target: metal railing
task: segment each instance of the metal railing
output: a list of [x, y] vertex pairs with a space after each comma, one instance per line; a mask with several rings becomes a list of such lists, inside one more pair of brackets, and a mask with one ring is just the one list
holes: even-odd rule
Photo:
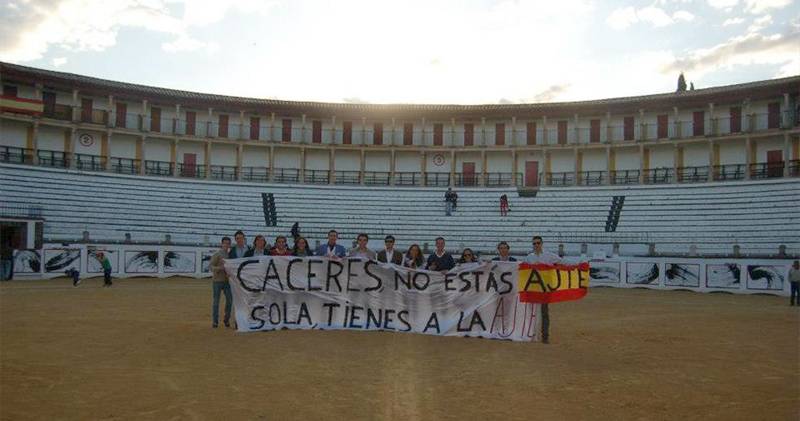
[[366, 185], [390, 185], [391, 179], [389, 172], [366, 171], [363, 176], [363, 183]]
[[140, 160], [127, 158], [111, 157], [110, 160], [110, 170], [113, 172], [123, 174], [138, 174], [140, 170]]
[[713, 179], [716, 181], [742, 180], [746, 177], [745, 170], [746, 164], [728, 164], [726, 165], [717, 165], [712, 167], [713, 175]]
[[242, 167], [242, 181], [259, 182], [269, 182], [269, 168], [263, 167]]
[[306, 169], [304, 172], [304, 183], [311, 184], [330, 184], [330, 170], [312, 170]]
[[105, 157], [101, 156], [92, 155], [84, 154], [75, 154], [74, 164], [76, 169], [86, 171], [104, 171], [106, 167], [106, 161]]
[[174, 168], [172, 162], [161, 161], [145, 160], [145, 174], [153, 176], [170, 176], [174, 175]]
[[273, 181], [280, 183], [299, 183], [299, 169], [283, 168], [274, 168], [273, 171]]
[[689, 183], [704, 182], [708, 181], [709, 177], [709, 166], [691, 166], [689, 167], [678, 167], [678, 182], [685, 183]]
[[0, 162], [22, 164], [32, 164], [35, 154], [33, 149], [22, 148], [9, 146], [0, 146]]
[[216, 180], [230, 181], [234, 181], [238, 179], [238, 168], [235, 166], [219, 166], [211, 165], [210, 168], [210, 178]]
[[784, 161], [779, 162], [757, 163], [750, 164], [750, 178], [755, 179], [778, 178], [783, 177], [784, 167]]
[[584, 171], [578, 173], [578, 178], [577, 185], [590, 186], [600, 185], [604, 184], [607, 180], [606, 171]]
[[546, 173], [546, 184], [549, 186], [570, 186], [574, 185], [575, 179], [574, 181], [575, 172], [552, 172], [550, 173]]
[[186, 178], [197, 178], [202, 179], [206, 178], [206, 166], [192, 163], [177, 163], [178, 176]]
[[360, 184], [360, 171], [334, 171], [334, 184], [349, 184], [351, 185]]
[[643, 180], [645, 184], [663, 184], [672, 183], [674, 180], [674, 168], [655, 168], [645, 170]]
[[640, 184], [640, 170], [633, 170], [627, 169], [625, 170], [616, 170], [610, 171], [610, 180], [612, 184], [618, 184], [622, 185], [631, 184]]
[[56, 167], [63, 168], [68, 168], [68, 164], [69, 162], [66, 153], [60, 151], [44, 150], [37, 150], [36, 153], [39, 165], [44, 166]]

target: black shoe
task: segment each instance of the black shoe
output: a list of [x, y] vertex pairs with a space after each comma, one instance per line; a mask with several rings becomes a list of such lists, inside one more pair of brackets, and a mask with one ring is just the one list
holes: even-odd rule
[[542, 339], [542, 343], [545, 344], [549, 344], [549, 338], [545, 337]]
[[212, 328], [218, 328], [218, 323], [213, 323], [212, 326]]
[[224, 321], [224, 324], [226, 328], [230, 328], [230, 324], [229, 321]]

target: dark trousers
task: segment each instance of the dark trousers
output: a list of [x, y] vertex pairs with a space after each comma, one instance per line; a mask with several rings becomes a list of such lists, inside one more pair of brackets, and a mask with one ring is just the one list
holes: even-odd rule
[[550, 306], [546, 303], [541, 304], [542, 322], [542, 341], [546, 343], [549, 342], [549, 330], [550, 326], [549, 307]]
[[219, 315], [219, 305], [221, 292], [224, 292], [225, 296], [225, 304], [224, 321], [226, 324], [229, 322], [232, 305], [232, 296], [229, 282], [220, 282], [214, 281], [212, 284], [213, 297], [212, 308], [212, 321], [215, 326], [218, 325]]
[[791, 290], [790, 295], [790, 304], [793, 305], [800, 305], [800, 282], [790, 282], [790, 286]]
[[104, 269], [104, 284], [106, 285], [110, 285], [112, 284], [111, 275], [111, 269]]

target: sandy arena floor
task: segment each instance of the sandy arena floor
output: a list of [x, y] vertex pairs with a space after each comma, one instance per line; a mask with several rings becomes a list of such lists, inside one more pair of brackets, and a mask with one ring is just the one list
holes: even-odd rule
[[389, 419], [412, 420], [445, 419], [695, 419], [790, 420], [800, 418], [800, 308], [788, 306], [788, 298], [647, 290], [593, 289], [583, 301], [551, 305], [553, 323], [551, 345], [389, 333], [338, 331], [290, 331], [242, 334], [210, 327], [211, 281], [173, 278], [116, 280], [112, 289], [102, 289], [100, 279], [87, 280], [76, 289], [65, 279], [49, 281], [14, 281], [0, 284], [0, 418], [4, 420], [45, 419], [201, 419], [230, 421], [244, 419]]

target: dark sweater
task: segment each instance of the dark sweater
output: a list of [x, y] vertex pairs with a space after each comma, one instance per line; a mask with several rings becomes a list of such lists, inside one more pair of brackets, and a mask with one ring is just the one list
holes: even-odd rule
[[435, 252], [429, 255], [427, 262], [426, 268], [429, 270], [442, 271], [446, 271], [451, 269], [455, 266], [455, 262], [451, 254], [445, 252], [442, 257], [438, 257]]

